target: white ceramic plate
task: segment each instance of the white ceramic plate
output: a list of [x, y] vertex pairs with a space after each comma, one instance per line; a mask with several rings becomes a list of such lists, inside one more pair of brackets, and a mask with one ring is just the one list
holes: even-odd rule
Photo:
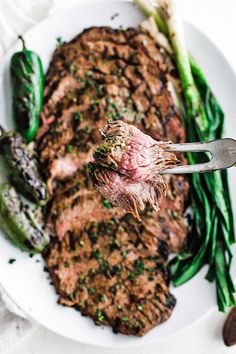
[[[43, 262], [39, 256], [31, 258], [25, 253], [21, 252], [13, 246], [1, 234], [0, 241], [0, 282], [13, 301], [31, 317], [42, 325], [55, 332], [69, 338], [85, 343], [102, 346], [119, 347], [140, 345], [158, 341], [179, 331], [194, 323], [216, 306], [215, 288], [204, 279], [205, 268], [192, 280], [173, 291], [177, 299], [177, 305], [171, 317], [167, 322], [152, 330], [142, 338], [130, 337], [113, 334], [110, 328], [102, 328], [95, 326], [91, 320], [82, 316], [75, 310], [58, 305], [54, 288], [49, 284], [48, 275], [43, 270]], [[81, 4], [54, 17], [47, 19], [29, 31], [25, 37], [28, 47], [38, 53], [42, 58], [45, 71], [48, 67], [56, 42], [56, 37], [61, 36], [63, 40], [70, 40], [85, 28], [92, 26], [101, 26], [106, 25], [116, 27], [123, 25], [124, 27], [135, 26], [143, 19], [143, 15], [129, 2], [112, 1], [100, 2], [91, 2], [87, 0], [85, 4]], [[236, 80], [231, 68], [219, 50], [197, 29], [185, 22], [185, 31], [188, 47], [206, 74], [208, 80], [223, 107], [226, 117], [226, 136], [236, 138], [236, 101], [235, 97], [236, 87]], [[9, 75], [9, 63], [11, 54], [19, 49], [20, 45], [16, 44], [5, 58], [2, 66], [4, 73], [4, 81], [0, 89], [0, 93], [4, 98], [5, 105], [0, 107], [0, 121], [6, 128], [11, 126]], [[236, 189], [235, 185], [236, 171], [231, 168], [230, 175], [231, 194], [234, 202], [234, 212], [236, 209]], [[16, 262], [10, 265], [8, 262], [10, 258], [15, 258]], [[111, 16], [116, 13], [120, 14], [112, 21]], [[232, 272], [236, 275], [236, 266]]]

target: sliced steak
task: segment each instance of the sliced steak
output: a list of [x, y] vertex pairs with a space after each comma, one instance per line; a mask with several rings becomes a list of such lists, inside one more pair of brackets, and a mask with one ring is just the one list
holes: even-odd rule
[[128, 218], [117, 219], [113, 217], [108, 220], [96, 222], [87, 222], [86, 226], [66, 233], [60, 243], [55, 239], [52, 243], [46, 255], [47, 265], [60, 297], [59, 302], [64, 305], [76, 307], [83, 314], [92, 317], [97, 325], [108, 324], [113, 327], [114, 331], [126, 334], [142, 335], [158, 324], [168, 319], [175, 304], [175, 299], [168, 291], [168, 272], [165, 266], [168, 252], [162, 242], [156, 238], [152, 244], [146, 244], [142, 225], [133, 224]]
[[106, 27], [87, 29], [70, 42], [64, 44], [55, 50], [46, 78], [44, 105], [37, 145], [42, 171], [44, 171], [52, 198], [47, 207], [47, 223], [55, 235], [44, 257], [62, 304], [75, 307], [83, 313], [93, 318], [97, 324], [108, 324], [120, 333], [142, 335], [156, 325], [166, 320], [171, 314], [175, 301], [168, 289], [168, 279], [167, 258], [170, 251], [178, 252], [184, 245], [188, 229], [184, 219], [185, 203], [188, 193], [188, 182], [181, 176], [169, 176], [165, 179], [168, 185], [167, 196], [159, 203], [160, 209], [158, 215], [149, 204], [141, 214], [142, 222], [135, 221], [130, 214], [125, 215], [120, 209], [114, 208], [108, 200], [104, 199], [92, 188], [88, 173], [87, 163], [91, 160], [92, 150], [100, 141], [99, 129], [105, 126], [107, 120], [122, 119], [126, 122], [134, 125], [156, 140], [179, 142], [184, 142], [185, 135], [180, 118], [167, 87], [168, 66], [166, 57], [151, 37], [135, 29], [117, 30]]
[[96, 148], [93, 153], [95, 161], [90, 163], [90, 173], [93, 183], [94, 188], [106, 198], [110, 200], [112, 204], [123, 209], [127, 212], [131, 213], [141, 222], [139, 212], [144, 210], [148, 202], [157, 212], [159, 209], [159, 201], [166, 195], [167, 185], [160, 173], [163, 170], [173, 167], [178, 161], [176, 155], [168, 151], [171, 142], [163, 142], [154, 140], [148, 135], [142, 132], [134, 126], [119, 120], [114, 122], [109, 122], [105, 128], [101, 130], [102, 137], [102, 141]]

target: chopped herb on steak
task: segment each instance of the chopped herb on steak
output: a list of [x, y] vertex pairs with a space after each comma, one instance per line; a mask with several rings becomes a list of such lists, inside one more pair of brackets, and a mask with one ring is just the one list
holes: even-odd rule
[[167, 176], [165, 180], [169, 187], [165, 198], [161, 201], [159, 214], [148, 204], [141, 216], [142, 222], [137, 222], [130, 214], [124, 215], [122, 210], [114, 207], [93, 189], [89, 175], [88, 163], [92, 158], [92, 151], [101, 141], [99, 130], [108, 120], [115, 121], [121, 119], [133, 125], [156, 140], [179, 142], [184, 142], [184, 130], [179, 116], [167, 87], [167, 77], [168, 69], [165, 56], [151, 37], [135, 29], [117, 30], [106, 27], [87, 29], [70, 42], [61, 44], [54, 53], [46, 78], [43, 113], [37, 143], [40, 161], [52, 197], [47, 209], [47, 224], [56, 235], [52, 240], [44, 256], [46, 264], [58, 293], [60, 303], [77, 309], [83, 314], [92, 318], [97, 325], [111, 325], [114, 331], [129, 334], [142, 335], [158, 324], [168, 319], [175, 305], [175, 300], [168, 290], [169, 276], [167, 261], [170, 251], [178, 252], [183, 246], [187, 235], [187, 226], [183, 217], [188, 190], [188, 184], [182, 176]]

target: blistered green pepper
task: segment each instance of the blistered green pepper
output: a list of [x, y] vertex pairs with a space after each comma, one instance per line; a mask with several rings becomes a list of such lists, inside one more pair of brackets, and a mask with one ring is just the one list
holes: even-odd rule
[[6, 133], [0, 125], [0, 155], [2, 155], [7, 174], [10, 181], [19, 192], [34, 201], [39, 205], [44, 205], [47, 199], [47, 190], [46, 186], [41, 177], [38, 170], [37, 161], [33, 157], [29, 147], [25, 144], [23, 137], [19, 133], [11, 131]]
[[19, 36], [22, 41], [23, 45], [22, 51], [15, 53], [12, 57], [10, 66], [12, 90], [12, 99], [13, 115], [17, 130], [20, 132], [25, 139], [27, 143], [32, 141], [37, 134], [39, 123], [39, 116], [42, 110], [44, 77], [42, 64], [41, 60], [37, 54], [27, 49], [26, 48], [23, 38]]
[[16, 246], [25, 251], [32, 253], [41, 253], [49, 242], [49, 235], [38, 228], [38, 227], [31, 217], [26, 207], [22, 203], [15, 189], [8, 183], [3, 183], [5, 184], [0, 185], [0, 227], [8, 237]]

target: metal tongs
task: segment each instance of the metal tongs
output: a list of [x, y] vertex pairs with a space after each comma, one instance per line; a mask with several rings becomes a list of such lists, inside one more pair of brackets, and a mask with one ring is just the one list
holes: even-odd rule
[[167, 151], [176, 152], [208, 152], [211, 154], [211, 158], [208, 162], [204, 163], [177, 166], [173, 168], [163, 170], [160, 174], [180, 174], [199, 173], [210, 172], [218, 170], [226, 169], [236, 164], [236, 140], [229, 138], [215, 140], [208, 142], [187, 143], [177, 144], [171, 144]]

